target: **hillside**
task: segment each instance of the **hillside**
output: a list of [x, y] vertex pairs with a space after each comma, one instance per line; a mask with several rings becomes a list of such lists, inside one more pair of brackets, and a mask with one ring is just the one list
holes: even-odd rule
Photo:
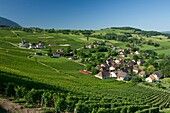
[[8, 26], [21, 27], [18, 23], [14, 22], [11, 20], [1, 17], [0, 18], [0, 26]]
[[[47, 30], [42, 30], [42, 32], [37, 32], [33, 27], [32, 31], [27, 29], [25, 31], [19, 30], [0, 30], [0, 55], [1, 53], [0, 62], [0, 92], [6, 96], [13, 97], [13, 101], [23, 103], [24, 107], [38, 107], [46, 109], [50, 108], [54, 112], [73, 112], [76, 110], [77, 113], [126, 113], [139, 113], [146, 112], [158, 113], [162, 109], [170, 107], [170, 95], [169, 90], [149, 87], [153, 84], [146, 83], [146, 85], [134, 83], [132, 82], [118, 81], [114, 79], [108, 79], [102, 80], [97, 78], [92, 74], [87, 75], [80, 72], [84, 67], [83, 63], [89, 63], [88, 60], [90, 60], [88, 55], [95, 56], [91, 61], [95, 61], [97, 57], [97, 62], [101, 63], [104, 56], [109, 54], [106, 52], [97, 52], [103, 55], [96, 57], [93, 49], [82, 49], [86, 45], [88, 45], [98, 41], [103, 43], [103, 38], [90, 37], [89, 41], [87, 41], [85, 36], [80, 33], [79, 35], [71, 34], [78, 31], [70, 31], [67, 35], [57, 31], [52, 32]], [[166, 51], [162, 47], [170, 48], [168, 38], [162, 35], [147, 37], [142, 34], [138, 34], [134, 33], [134, 29], [122, 29], [114, 28], [114, 33], [121, 34], [125, 34], [129, 33], [134, 37], [143, 37], [147, 40], [153, 40], [161, 43], [159, 48], [144, 44], [143, 50], [159, 49], [161, 51]], [[41, 42], [45, 43], [46, 48], [38, 49], [30, 49], [26, 47], [19, 46], [21, 42], [21, 37], [23, 37], [26, 42], [30, 42], [31, 44]], [[109, 48], [110, 44], [126, 48], [126, 44], [130, 42], [124, 42], [117, 40], [107, 40], [105, 46]], [[60, 58], [51, 58], [49, 55], [50, 51], [55, 52], [59, 49], [63, 49], [68, 55], [61, 56]], [[76, 54], [80, 56], [78, 60], [68, 60], [70, 54], [75, 53], [76, 50], [82, 50], [82, 52], [86, 52], [87, 54], [82, 53]], [[111, 28], [102, 30], [94, 31], [92, 35], [101, 33], [106, 34], [106, 32], [113, 33]], [[83, 62], [82, 58], [83, 54], [85, 58]], [[43, 53], [41, 54], [35, 54], [37, 53]], [[162, 40], [159, 39], [160, 36]]]

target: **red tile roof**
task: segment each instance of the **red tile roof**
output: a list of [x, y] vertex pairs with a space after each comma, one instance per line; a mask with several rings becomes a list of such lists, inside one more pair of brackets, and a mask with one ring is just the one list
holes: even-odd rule
[[91, 74], [91, 72], [86, 70], [81, 70], [79, 71], [85, 74]]

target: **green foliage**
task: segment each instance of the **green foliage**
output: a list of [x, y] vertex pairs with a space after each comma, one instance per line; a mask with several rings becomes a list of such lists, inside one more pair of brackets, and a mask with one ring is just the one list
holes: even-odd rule
[[162, 75], [163, 73], [164, 77], [170, 77], [170, 72], [169, 74], [170, 70], [170, 56], [166, 56], [160, 64]]
[[64, 112], [65, 111], [67, 106], [66, 107], [66, 103], [64, 99], [60, 97], [59, 96], [55, 102], [55, 108], [56, 112]]
[[35, 103], [39, 100], [40, 102], [41, 98], [42, 92], [35, 89], [32, 89], [29, 91], [28, 92], [25, 96], [26, 101], [31, 104]]
[[129, 80], [134, 83], [138, 83], [142, 81], [142, 78], [138, 76], [135, 76], [131, 78], [133, 79]]
[[43, 102], [44, 100], [44, 105], [45, 107], [49, 107], [53, 106], [53, 102], [54, 103], [52, 99], [53, 99], [53, 96], [51, 92], [45, 92], [42, 94]]
[[15, 91], [15, 85], [12, 83], [8, 83], [6, 88], [5, 89], [6, 95], [9, 96], [15, 96], [16, 92]]
[[15, 87], [16, 97], [19, 98], [23, 98], [27, 92], [25, 87], [20, 86], [16, 86], [18, 87]]

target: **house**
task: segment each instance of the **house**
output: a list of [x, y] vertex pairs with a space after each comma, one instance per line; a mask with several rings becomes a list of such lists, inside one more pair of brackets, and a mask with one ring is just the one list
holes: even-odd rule
[[78, 58], [75, 56], [71, 56], [73, 57], [68, 58], [68, 60], [76, 60]]
[[123, 52], [124, 53], [120, 55], [123, 57], [127, 57], [126, 53]]
[[135, 51], [135, 54], [138, 55], [140, 54], [140, 51]]
[[125, 72], [124, 72], [121, 70], [120, 69], [117, 73], [117, 80], [124, 80], [129, 81], [131, 77]]
[[116, 69], [120, 69], [120, 64], [116, 64], [112, 66], [115, 68]]
[[52, 58], [57, 58], [61, 56], [60, 54], [55, 52], [54, 54], [53, 52]]
[[120, 52], [124, 52], [124, 49], [123, 48], [119, 48], [118, 51]]
[[146, 81], [149, 82], [153, 82], [157, 80], [161, 80], [159, 79], [163, 78], [163, 75], [158, 71], [154, 72], [153, 74], [146, 78]]
[[80, 70], [81, 73], [86, 74], [91, 74], [91, 72], [86, 70]]
[[158, 79], [158, 80], [163, 78], [162, 72], [161, 74], [160, 71], [157, 71], [152, 74]]
[[135, 67], [134, 69], [133, 67], [133, 72], [138, 73], [140, 72], [140, 69]]
[[106, 64], [102, 64], [98, 66], [97, 65], [97, 69], [101, 71], [106, 70]]
[[61, 49], [57, 49], [56, 52], [57, 53], [61, 55], [64, 55], [64, 51]]
[[88, 45], [85, 47], [89, 49], [93, 48], [93, 45]]
[[145, 71], [141, 71], [139, 74], [140, 77], [145, 77], [146, 76], [146, 72]]
[[36, 49], [36, 44], [34, 43], [30, 44], [29, 45], [29, 49]]
[[23, 38], [22, 37], [21, 42], [19, 45], [21, 47], [28, 47], [29, 46], [29, 42], [25, 42]]
[[110, 57], [106, 60], [106, 64], [109, 66], [113, 65], [112, 64], [112, 60], [113, 62], [112, 57]]
[[137, 62], [138, 65], [143, 64], [146, 62], [142, 59], [139, 59]]
[[42, 53], [40, 52], [36, 52], [35, 55], [43, 56], [42, 55]]
[[96, 77], [102, 79], [110, 78], [110, 73], [107, 71], [101, 71], [103, 72], [99, 72], [99, 73], [94, 76]]
[[38, 44], [36, 44], [36, 48], [39, 49], [46, 48], [45, 44], [43, 44], [45, 43], [41, 41], [40, 40]]
[[115, 70], [115, 69], [112, 65], [109, 69], [110, 73], [110, 77], [117, 77]]
[[53, 46], [57, 46], [57, 44], [48, 44], [48, 46], [53, 47]]
[[96, 47], [101, 46], [99, 44], [95, 44], [92, 46]]
[[152, 75], [151, 75], [145, 79], [145, 81], [149, 82], [153, 82], [157, 79]]
[[116, 58], [115, 63], [118, 63], [116, 64], [120, 63], [121, 60], [122, 62], [122, 59], [120, 58]]

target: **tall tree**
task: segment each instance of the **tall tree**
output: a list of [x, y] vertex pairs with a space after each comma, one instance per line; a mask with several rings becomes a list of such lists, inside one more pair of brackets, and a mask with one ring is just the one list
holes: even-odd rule
[[83, 35], [87, 37], [87, 42], [89, 40], [89, 36], [93, 33], [92, 32], [91, 30], [84, 30], [86, 31], [82, 32]]

